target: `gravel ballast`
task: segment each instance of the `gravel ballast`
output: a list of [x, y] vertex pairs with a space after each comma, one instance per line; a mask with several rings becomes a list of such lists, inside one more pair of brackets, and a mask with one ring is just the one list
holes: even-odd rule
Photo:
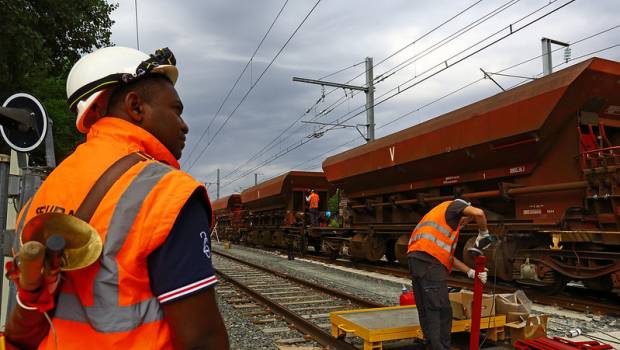
[[[411, 281], [407, 279], [373, 273], [325, 264], [297, 257], [294, 261], [287, 261], [286, 252], [269, 251], [234, 245], [229, 249], [224, 249], [222, 245], [214, 243], [214, 249], [275, 270], [289, 274], [295, 277], [314, 282], [389, 306], [398, 305], [401, 290], [403, 285], [410, 287]], [[585, 334], [608, 340], [610, 344], [620, 349], [620, 343], [615, 345], [612, 341], [619, 342], [612, 337], [620, 337], [620, 322], [618, 318], [607, 316], [586, 314], [549, 306], [534, 304], [532, 309], [538, 313], [545, 313], [550, 315], [548, 326], [548, 336], [560, 336], [565, 337], [568, 330], [579, 328]], [[239, 311], [224, 302], [220, 299], [220, 308], [228, 328], [231, 341], [231, 349], [279, 349], [272, 344], [273, 338], [266, 337], [258, 327], [243, 318]], [[582, 336], [570, 340], [593, 340]]]

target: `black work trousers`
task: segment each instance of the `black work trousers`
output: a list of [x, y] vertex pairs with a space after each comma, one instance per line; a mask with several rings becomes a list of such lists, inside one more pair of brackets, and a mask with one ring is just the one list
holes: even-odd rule
[[315, 227], [318, 226], [318, 208], [310, 208], [310, 210], [311, 226]]
[[408, 260], [409, 268], [412, 278], [414, 295], [416, 302], [420, 323], [424, 336], [432, 350], [449, 350], [452, 324], [452, 311], [448, 295], [448, 288], [446, 279], [448, 275], [447, 269], [437, 260], [433, 262], [409, 256]]

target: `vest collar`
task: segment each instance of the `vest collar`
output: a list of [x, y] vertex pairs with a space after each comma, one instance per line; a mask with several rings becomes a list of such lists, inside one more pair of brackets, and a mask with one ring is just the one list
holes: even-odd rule
[[142, 152], [157, 160], [179, 169], [180, 165], [172, 154], [157, 138], [144, 129], [125, 120], [116, 117], [108, 116], [99, 119], [92, 125], [87, 135], [87, 140], [100, 139], [106, 142], [112, 142], [126, 145], [128, 153], [137, 152]]

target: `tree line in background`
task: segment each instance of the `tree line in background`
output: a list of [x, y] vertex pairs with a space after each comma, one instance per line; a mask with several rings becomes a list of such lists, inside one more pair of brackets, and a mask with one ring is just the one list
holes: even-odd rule
[[[74, 128], [75, 118], [68, 110], [65, 85], [67, 76], [73, 64], [84, 54], [98, 48], [111, 45], [110, 38], [113, 21], [110, 17], [111, 12], [117, 8], [118, 4], [110, 4], [103, 0], [0, 0], [0, 103], [15, 92], [26, 92], [34, 95], [41, 100], [53, 122], [53, 132], [57, 163], [65, 158], [84, 137]], [[35, 151], [31, 158], [36, 165], [45, 165], [43, 151], [41, 146], [41, 150]]]

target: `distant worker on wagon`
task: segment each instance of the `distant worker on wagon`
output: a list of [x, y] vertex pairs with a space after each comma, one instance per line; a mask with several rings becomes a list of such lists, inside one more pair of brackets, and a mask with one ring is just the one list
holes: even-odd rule
[[[460, 229], [473, 218], [477, 223], [479, 232], [475, 245], [477, 249], [481, 250], [489, 246], [492, 240], [487, 227], [486, 217], [483, 210], [472, 206], [469, 202], [460, 199], [443, 202], [432, 209], [422, 218], [412, 233], [407, 250], [409, 269], [412, 276], [413, 286], [421, 328], [432, 350], [445, 350], [450, 349], [450, 344], [452, 321], [452, 311], [448, 295], [447, 278], [453, 267], [467, 274], [469, 278], [474, 278], [475, 270], [469, 267], [454, 256]], [[479, 274], [480, 280], [485, 284], [487, 279], [487, 271]]]
[[312, 227], [318, 226], [318, 218], [319, 198], [319, 194], [315, 193], [314, 189], [310, 189], [310, 194], [306, 197], [306, 201], [309, 202], [310, 211], [308, 212], [310, 213], [311, 225]]

